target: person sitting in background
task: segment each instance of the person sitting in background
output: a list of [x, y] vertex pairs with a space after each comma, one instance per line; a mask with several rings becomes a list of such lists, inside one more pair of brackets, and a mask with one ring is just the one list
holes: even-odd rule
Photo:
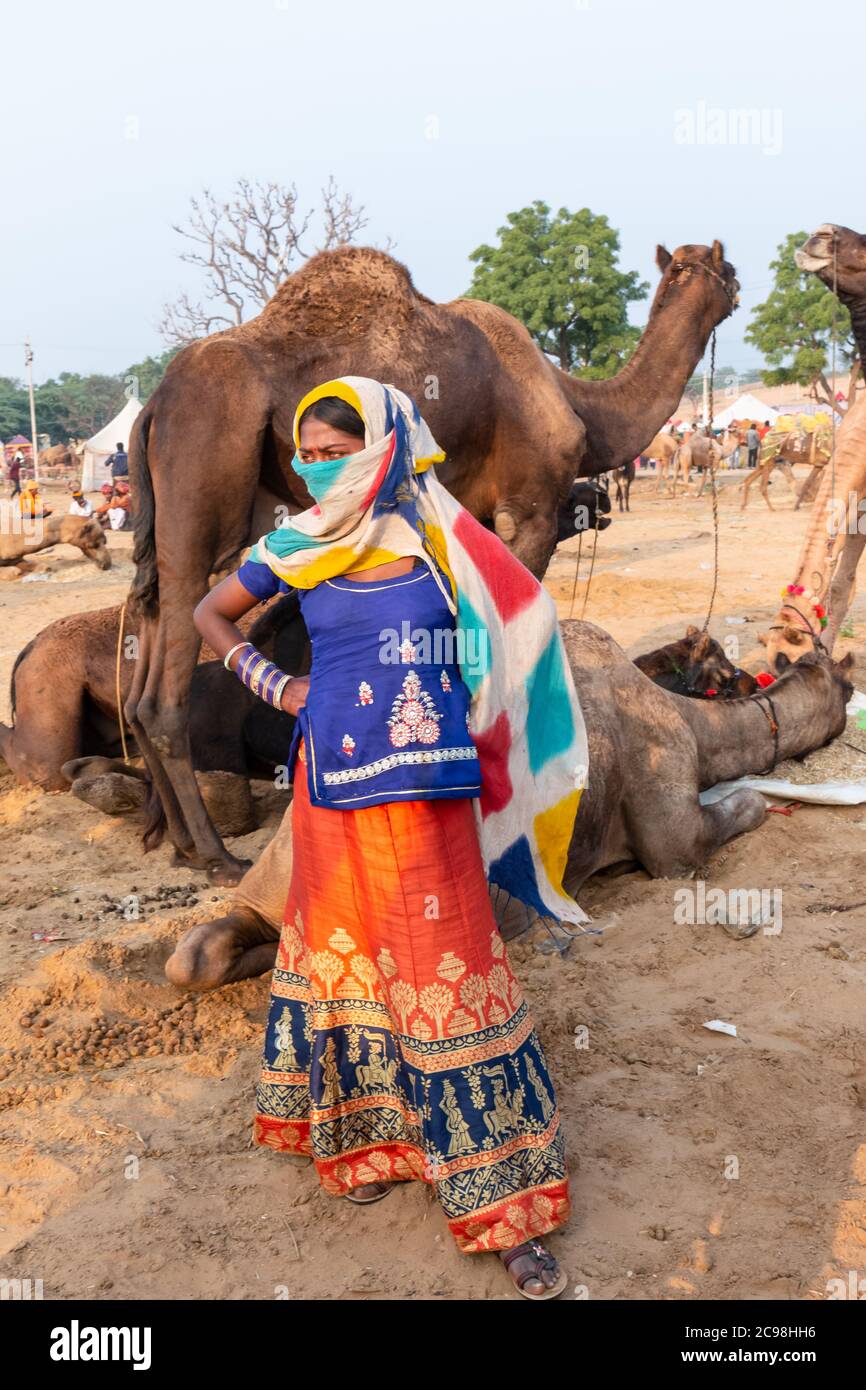
[[129, 484], [122, 480], [118, 480], [109, 504], [107, 515], [109, 527], [113, 530], [130, 529], [132, 524], [131, 509], [131, 501]]
[[109, 526], [108, 514], [115, 492], [114, 485], [107, 483], [101, 486], [100, 491], [103, 497], [102, 503], [94, 509], [93, 515], [98, 519], [103, 526]]
[[125, 448], [122, 442], [118, 442], [116, 446], [116, 450], [106, 461], [105, 467], [111, 467], [111, 476], [113, 480], [121, 477], [128, 478], [129, 469], [128, 466], [128, 456]]
[[87, 517], [92, 517], [94, 512], [93, 504], [85, 497], [80, 487], [70, 485], [71, 498], [68, 512], [72, 515]]
[[27, 480], [24, 485], [19, 497], [19, 505], [22, 515], [32, 518], [45, 518], [51, 515], [51, 509], [45, 508], [35, 480]]

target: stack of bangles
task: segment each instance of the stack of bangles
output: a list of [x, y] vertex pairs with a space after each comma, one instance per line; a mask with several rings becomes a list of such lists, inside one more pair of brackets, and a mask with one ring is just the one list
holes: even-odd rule
[[286, 686], [293, 678], [271, 662], [250, 642], [235, 644], [227, 653], [224, 659], [225, 669], [232, 669], [229, 664], [235, 653], [243, 652], [233, 672], [255, 694], [276, 708], [281, 708], [281, 699]]

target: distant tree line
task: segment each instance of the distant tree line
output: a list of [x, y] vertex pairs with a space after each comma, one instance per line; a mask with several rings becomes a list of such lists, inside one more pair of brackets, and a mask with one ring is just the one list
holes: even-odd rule
[[[144, 403], [156, 388], [177, 349], [170, 349], [157, 357], [148, 357], [116, 375], [64, 372], [34, 388], [37, 425], [40, 434], [49, 434], [52, 443], [64, 443], [73, 438], [89, 438], [117, 414], [128, 398], [135, 397]], [[8, 377], [0, 377], [0, 439], [5, 441], [17, 434], [31, 437], [29, 400], [26, 382]]]

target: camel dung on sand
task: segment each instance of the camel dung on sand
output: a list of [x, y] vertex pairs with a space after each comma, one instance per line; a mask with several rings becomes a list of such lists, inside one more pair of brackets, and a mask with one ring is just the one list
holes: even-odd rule
[[577, 381], [549, 363], [521, 324], [495, 305], [467, 299], [437, 305], [416, 290], [406, 269], [382, 251], [347, 246], [318, 254], [287, 279], [261, 313], [250, 322], [191, 345], [177, 355], [132, 429], [129, 467], [137, 501], [132, 598], [142, 616], [142, 655], [126, 712], [165, 806], [171, 838], [188, 863], [206, 868], [214, 882], [235, 882], [244, 868], [226, 851], [205, 813], [189, 763], [186, 706], [199, 641], [190, 616], [213, 574], [231, 570], [247, 544], [274, 526], [275, 507], [302, 509], [313, 503], [292, 463], [291, 421], [296, 403], [309, 389], [332, 376], [362, 374], [393, 383], [415, 399], [448, 457], [438, 470], [443, 482], [473, 515], [488, 524], [534, 574], [541, 576], [573, 510], [573, 482], [631, 461], [669, 417], [715, 326], [734, 310], [739, 287], [719, 241], [710, 246], [690, 245], [656, 252], [662, 276], [639, 347], [618, 376], [608, 381]]
[[[639, 863], [654, 877], [683, 877], [703, 865], [727, 840], [758, 827], [767, 813], [764, 798], [757, 792], [741, 788], [704, 807], [698, 793], [719, 782], [766, 771], [777, 761], [812, 751], [839, 736], [846, 726], [846, 706], [853, 692], [848, 676], [852, 658], [836, 664], [824, 654], [811, 654], [773, 684], [772, 701], [777, 731], [765, 695], [723, 701], [686, 699], [666, 692], [641, 672], [608, 634], [591, 624], [570, 620], [562, 623], [563, 636], [588, 731], [590, 777], [580, 803], [569, 854], [566, 884], [576, 895], [589, 876], [615, 865]], [[289, 809], [263, 854], [236, 889], [228, 915], [193, 927], [181, 937], [165, 966], [167, 978], [180, 987], [204, 991], [273, 969], [292, 864], [291, 813]]]

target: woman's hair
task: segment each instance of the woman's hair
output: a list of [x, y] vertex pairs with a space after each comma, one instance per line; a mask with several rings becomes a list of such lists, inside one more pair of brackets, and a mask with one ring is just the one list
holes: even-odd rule
[[309, 406], [303, 413], [298, 424], [298, 435], [307, 419], [314, 418], [324, 422], [346, 434], [364, 440], [366, 436], [364, 422], [354, 407], [339, 397], [329, 396], [320, 399]]

